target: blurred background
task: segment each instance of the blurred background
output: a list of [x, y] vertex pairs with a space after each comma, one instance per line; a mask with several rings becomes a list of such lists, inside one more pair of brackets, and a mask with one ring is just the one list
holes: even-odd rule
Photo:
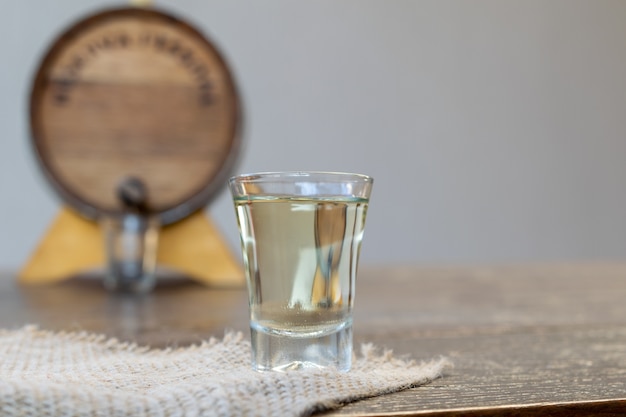
[[[621, 0], [429, 1], [159, 0], [154, 5], [193, 23], [218, 45], [234, 72], [244, 106], [245, 148], [236, 172], [279, 170], [328, 170], [366, 173], [376, 178], [361, 259], [362, 264], [464, 264], [626, 259], [626, 2]], [[128, 3], [93, 0], [1, 0], [0, 75], [0, 268], [15, 270], [25, 263], [62, 205], [40, 173], [31, 150], [28, 123], [28, 97], [31, 80], [43, 54], [60, 31], [87, 14]], [[239, 257], [237, 226], [229, 194], [225, 188], [208, 210]]]

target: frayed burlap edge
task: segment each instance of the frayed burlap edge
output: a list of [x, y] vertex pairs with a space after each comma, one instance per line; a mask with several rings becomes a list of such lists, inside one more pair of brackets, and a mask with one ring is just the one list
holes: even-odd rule
[[[99, 363], [94, 367], [100, 370], [101, 362], [113, 363], [120, 362], [132, 368], [134, 361], [162, 364], [166, 371], [170, 364], [192, 384], [182, 385], [168, 377], [159, 389], [160, 402], [155, 403], [150, 390], [142, 391], [140, 387], [129, 394], [132, 401], [145, 401], [145, 415], [150, 415], [150, 407], [169, 407], [180, 402], [176, 392], [194, 386], [189, 398], [196, 398], [198, 405], [188, 401], [183, 412], [200, 416], [273, 415], [307, 416], [316, 412], [333, 410], [355, 401], [391, 393], [426, 384], [442, 376], [452, 364], [445, 358], [422, 362], [394, 356], [393, 351], [377, 349], [373, 344], [363, 344], [350, 372], [339, 372], [331, 370], [317, 370], [282, 373], [257, 373], [249, 369], [249, 343], [241, 332], [228, 332], [220, 339], [214, 337], [195, 345], [175, 348], [155, 349], [84, 331], [75, 332], [42, 330], [33, 325], [16, 330], [0, 330], [0, 349], [6, 348], [7, 337], [22, 345], [25, 357], [18, 352], [11, 353], [14, 360], [21, 361], [46, 350], [83, 348], [97, 354], [90, 359]], [[21, 375], [9, 372], [12, 364], [0, 363], [0, 378], [10, 386], [12, 378], [16, 379], [14, 387], [19, 387], [21, 396], [29, 399], [28, 404], [32, 411], [50, 408], [49, 404], [38, 408], [35, 394], [45, 391], [45, 385], [33, 387], [32, 393]], [[92, 396], [101, 394], [104, 401], [116, 399], [117, 395], [106, 383], [99, 387], [96, 380], [96, 386], [67, 386], [68, 393], [75, 394], [87, 391]], [[221, 407], [206, 407], [207, 398], [203, 386], [213, 388], [223, 382], [219, 391], [223, 397], [208, 399]], [[212, 361], [207, 373], [190, 365], [188, 372], [186, 360], [193, 364], [198, 358], [208, 358]], [[116, 415], [136, 415], [134, 410], [124, 410], [122, 401], [116, 407], [111, 406]], [[219, 376], [212, 373], [221, 367], [224, 375], [236, 374], [236, 381], [221, 381]], [[74, 416], [90, 415], [92, 411], [82, 403], [75, 405], [83, 411], [63, 415]], [[81, 373], [93, 364], [79, 357], [69, 361], [79, 360]], [[29, 367], [29, 375], [46, 374], [49, 370]], [[157, 373], [148, 376], [157, 380], [164, 375]], [[22, 415], [7, 413], [0, 402], [0, 410], [5, 415]], [[115, 380], [118, 375], [107, 375], [106, 380]], [[87, 373], [86, 379], [92, 378], [93, 374]], [[136, 372], [145, 372], [139, 368]]]

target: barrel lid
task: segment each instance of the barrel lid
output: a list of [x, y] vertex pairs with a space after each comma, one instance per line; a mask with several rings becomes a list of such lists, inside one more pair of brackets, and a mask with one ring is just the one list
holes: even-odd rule
[[36, 73], [30, 98], [30, 118], [32, 142], [40, 165], [53, 187], [68, 204], [90, 219], [106, 214], [119, 214], [128, 209], [120, 195], [120, 187], [140, 184], [147, 195], [143, 208], [160, 217], [165, 224], [179, 220], [202, 208], [224, 187], [240, 150], [240, 106], [234, 79], [224, 59], [213, 43], [191, 25], [167, 13], [153, 9], [123, 8], [103, 11], [80, 20], [59, 36], [47, 51]]

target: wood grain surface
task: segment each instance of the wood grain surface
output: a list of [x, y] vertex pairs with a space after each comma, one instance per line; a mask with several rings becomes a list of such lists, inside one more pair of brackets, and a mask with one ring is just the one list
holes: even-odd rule
[[[326, 415], [371, 416], [396, 415], [457, 416], [626, 416], [626, 264], [599, 264], [531, 265], [484, 267], [363, 267], [358, 275], [354, 323], [355, 344], [370, 342], [421, 361], [440, 356], [450, 357], [454, 365], [444, 377], [428, 385], [353, 403]], [[18, 287], [12, 274], [6, 273], [0, 278], [0, 327], [16, 328], [25, 324], [37, 324], [44, 328], [58, 330], [86, 330], [157, 347], [186, 345], [213, 336], [220, 336], [228, 329], [247, 332], [247, 298], [244, 290], [208, 288], [174, 277], [158, 286], [156, 291], [143, 297], [131, 297], [105, 293], [98, 279], [83, 277], [54, 286]]]
[[124, 209], [116, 193], [120, 184], [129, 178], [139, 179], [148, 190], [147, 207], [153, 212], [162, 213], [165, 223], [177, 220], [205, 205], [212, 195], [223, 186], [239, 150], [238, 128], [240, 113], [237, 92], [232, 75], [221, 54], [206, 37], [184, 22], [154, 9], [128, 8], [110, 10], [85, 18], [71, 27], [54, 42], [43, 59], [34, 81], [31, 97], [31, 122], [34, 147], [44, 170], [54, 187], [70, 205], [91, 218], [102, 212], [116, 213]]

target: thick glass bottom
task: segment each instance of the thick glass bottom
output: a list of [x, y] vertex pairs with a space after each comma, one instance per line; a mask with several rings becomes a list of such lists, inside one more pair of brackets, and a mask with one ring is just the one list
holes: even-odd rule
[[339, 327], [337, 331], [320, 335], [288, 335], [270, 331], [254, 324], [251, 327], [252, 363], [253, 368], [258, 371], [287, 371], [314, 368], [322, 369], [327, 368], [332, 368], [342, 371], [347, 371], [351, 368], [352, 354], [352, 323], [346, 323]]

